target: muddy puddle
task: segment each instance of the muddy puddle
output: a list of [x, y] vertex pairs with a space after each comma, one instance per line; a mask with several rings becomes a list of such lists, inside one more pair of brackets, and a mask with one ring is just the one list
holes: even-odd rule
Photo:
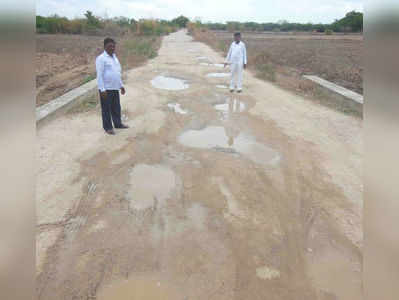
[[226, 103], [222, 104], [218, 104], [214, 105], [214, 108], [219, 111], [226, 113], [242, 112], [245, 111], [246, 107], [245, 103], [236, 99], [228, 99], [228, 100]]
[[141, 278], [143, 279], [130, 279], [121, 281], [110, 285], [103, 289], [95, 299], [102, 300], [183, 300], [184, 298], [178, 294], [175, 290], [171, 288], [164, 282], [153, 279]]
[[183, 109], [179, 103], [171, 103], [167, 104], [168, 108], [176, 113], [181, 114], [187, 114], [188, 112], [188, 111]]
[[206, 75], [206, 77], [217, 78], [222, 78], [229, 77], [230, 75], [230, 73], [210, 73]]
[[152, 86], [159, 89], [170, 90], [183, 90], [189, 88], [189, 85], [186, 80], [160, 75], [158, 76], [157, 76], [153, 79], [151, 81]]
[[256, 163], [265, 166], [277, 166], [281, 159], [280, 154], [271, 148], [263, 144], [257, 142], [254, 137], [239, 132], [239, 129], [235, 127], [235, 124], [226, 124], [226, 127], [218, 126], [211, 126], [198, 130], [187, 130], [178, 137], [178, 142], [184, 146], [203, 149], [211, 149], [217, 151], [228, 153], [236, 153], [241, 154]]
[[200, 65], [214, 67], [223, 68], [224, 66], [223, 64], [213, 63], [209, 63], [203, 62], [201, 63], [200, 64]]
[[159, 165], [155, 165], [137, 164], [130, 172], [130, 187], [126, 196], [129, 202], [129, 208], [135, 210], [156, 209], [158, 205], [162, 205], [165, 200], [169, 198], [175, 189], [177, 180], [174, 172], [167, 167]]

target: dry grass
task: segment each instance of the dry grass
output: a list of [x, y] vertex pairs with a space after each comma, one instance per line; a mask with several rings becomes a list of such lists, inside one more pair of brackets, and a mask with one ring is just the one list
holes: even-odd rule
[[[302, 79], [302, 74], [313, 74], [359, 93], [363, 94], [363, 62], [362, 58], [363, 46], [363, 39], [361, 35], [334, 35], [330, 36], [317, 34], [287, 34], [243, 33], [243, 40], [247, 46], [249, 68], [260, 78], [272, 81], [286, 88], [306, 94], [312, 94], [314, 90]], [[196, 39], [206, 43], [215, 49], [225, 53], [232, 40], [232, 34], [228, 32], [214, 32], [202, 30], [197, 30], [192, 33]]]
[[[98, 36], [72, 35], [46, 35], [38, 34], [36, 37], [36, 43], [37, 47], [36, 54], [36, 105], [39, 106], [95, 78], [95, 59], [103, 50], [103, 41], [104, 37]], [[155, 56], [160, 46], [160, 42], [161, 38], [130, 35], [117, 40], [117, 54], [124, 70], [139, 66], [144, 63], [147, 59]]]

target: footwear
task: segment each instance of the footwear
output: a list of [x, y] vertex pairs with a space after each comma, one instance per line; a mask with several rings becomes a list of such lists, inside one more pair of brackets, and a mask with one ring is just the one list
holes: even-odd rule
[[240, 90], [237, 90], [237, 93], [241, 93], [242, 92], [241, 88]]
[[115, 133], [113, 129], [109, 129], [111, 130], [106, 130], [105, 132], [110, 135], [115, 135]]
[[119, 126], [114, 128], [121, 129], [126, 129], [130, 127], [124, 124], [122, 124]]
[[230, 92], [233, 93], [234, 91], [234, 89], [230, 89]]

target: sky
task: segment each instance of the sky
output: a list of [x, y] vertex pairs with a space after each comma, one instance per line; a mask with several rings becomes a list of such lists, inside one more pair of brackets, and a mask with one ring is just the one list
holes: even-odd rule
[[36, 0], [36, 15], [48, 16], [56, 13], [56, 14], [70, 18], [82, 17], [85, 11], [90, 10], [96, 15], [102, 17], [110, 17], [123, 16], [136, 19], [147, 18], [172, 19], [180, 15], [185, 15], [191, 19], [200, 18], [202, 22], [250, 21], [257, 22], [276, 22], [280, 20], [303, 23], [330, 23], [345, 16], [347, 12], [354, 10], [363, 12], [363, 0], [290, 0], [284, 1], [272, 0], [151, 0]]

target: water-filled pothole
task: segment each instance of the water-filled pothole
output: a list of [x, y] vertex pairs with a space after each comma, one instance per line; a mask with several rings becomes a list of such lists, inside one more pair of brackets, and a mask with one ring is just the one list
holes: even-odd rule
[[246, 104], [236, 99], [229, 99], [226, 103], [222, 104], [218, 104], [214, 105], [214, 108], [219, 111], [229, 113], [239, 112], [243, 112], [246, 108]]
[[246, 105], [245, 103], [234, 98], [229, 98], [223, 103], [217, 103], [213, 105], [216, 110], [220, 112], [221, 120], [226, 120], [230, 117], [234, 115], [242, 112], [246, 110]]
[[160, 75], [155, 77], [155, 78], [151, 80], [151, 84], [155, 87], [159, 89], [172, 90], [181, 90], [186, 89], [190, 86], [188, 85], [186, 80], [176, 78], [172, 77], [162, 76], [164, 75]]
[[129, 279], [116, 282], [108, 286], [100, 291], [97, 299], [102, 300], [140, 300], [144, 299], [149, 300], [159, 300], [163, 299], [167, 300], [178, 299], [179, 293], [173, 289], [164, 282], [159, 281], [152, 278], [129, 278]]
[[224, 66], [223, 64], [213, 63], [209, 63], [203, 62], [201, 63], [200, 64], [200, 65], [214, 67], [223, 68]]
[[210, 73], [206, 75], [206, 77], [210, 77], [219, 78], [229, 77], [230, 75], [230, 73]]
[[239, 153], [256, 163], [265, 166], [276, 166], [279, 162], [281, 158], [280, 154], [273, 149], [263, 144], [257, 142], [254, 137], [243, 133], [235, 134], [231, 134], [231, 131], [226, 128], [219, 126], [210, 126], [200, 130], [189, 130], [181, 134], [178, 138], [179, 143], [185, 146], [204, 149], [211, 149], [222, 152], [233, 153]]
[[129, 202], [129, 208], [135, 210], [144, 210], [150, 208], [156, 208], [156, 206], [162, 206], [164, 201], [169, 197], [176, 187], [176, 175], [170, 168], [160, 165], [154, 165], [138, 164], [131, 170], [129, 175], [130, 179], [129, 189], [126, 196]]
[[168, 107], [175, 112], [181, 114], [186, 114], [189, 112], [186, 110], [182, 109], [181, 105], [178, 103], [170, 103], [166, 105], [168, 106]]

